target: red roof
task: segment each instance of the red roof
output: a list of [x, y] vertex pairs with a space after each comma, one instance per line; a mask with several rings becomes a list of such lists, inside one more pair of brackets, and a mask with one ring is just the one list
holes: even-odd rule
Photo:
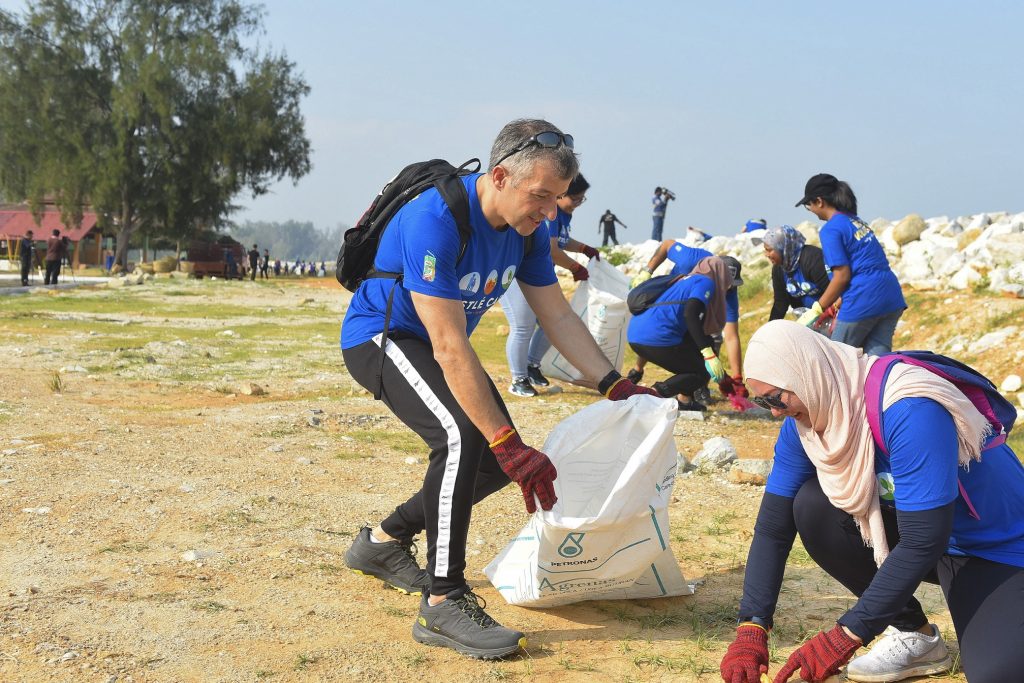
[[70, 241], [75, 242], [79, 241], [96, 226], [98, 218], [96, 214], [91, 212], [84, 212], [80, 227], [70, 228], [65, 226], [58, 211], [48, 210], [44, 211], [38, 223], [30, 210], [24, 209], [0, 209], [0, 238], [16, 239], [24, 236], [28, 230], [32, 230], [35, 238], [40, 240], [48, 238], [54, 229], [59, 230], [62, 237], [67, 236]]

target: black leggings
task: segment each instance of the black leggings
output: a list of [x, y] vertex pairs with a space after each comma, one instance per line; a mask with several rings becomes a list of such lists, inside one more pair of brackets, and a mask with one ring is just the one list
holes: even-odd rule
[[[442, 595], [465, 585], [466, 545], [473, 504], [509, 484], [510, 480], [500, 468], [485, 436], [473, 424], [453, 396], [428, 342], [415, 338], [389, 338], [383, 374], [382, 400], [398, 418], [421, 437], [431, 449], [422, 487], [381, 523], [383, 530], [394, 538], [409, 539], [426, 529], [428, 569], [432, 577], [431, 594]], [[380, 347], [376, 341], [370, 341], [342, 352], [346, 365], [355, 380], [371, 392], [375, 391], [380, 358]], [[512, 421], [495, 386], [489, 381], [492, 395], [503, 413]]]
[[[962, 667], [970, 683], [991, 683], [1024, 679], [1024, 569], [975, 557], [945, 555], [924, 580], [941, 586], [951, 615], [959, 643]], [[794, 501], [794, 519], [805, 549], [821, 568], [859, 597], [867, 589], [877, 570], [871, 549], [866, 547], [852, 517], [847, 513], [834, 507], [822, 491], [816, 477], [803, 484]], [[891, 625], [903, 630], [914, 630], [928, 623], [919, 602], [912, 598]], [[883, 517], [890, 549], [900, 542], [895, 513], [883, 508]]]
[[711, 378], [705, 367], [703, 357], [692, 338], [687, 333], [680, 344], [667, 347], [630, 343], [630, 347], [636, 352], [638, 356], [675, 374], [665, 381], [656, 383], [654, 387], [663, 397], [673, 397], [677, 394], [691, 396], [696, 389], [706, 385]]

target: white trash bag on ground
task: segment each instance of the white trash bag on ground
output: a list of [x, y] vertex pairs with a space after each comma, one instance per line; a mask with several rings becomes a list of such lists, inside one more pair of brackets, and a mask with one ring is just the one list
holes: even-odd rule
[[672, 432], [677, 413], [676, 400], [638, 395], [621, 402], [600, 401], [563, 420], [551, 433], [543, 448], [559, 472], [554, 484], [558, 500], [551, 511], [538, 510], [524, 528], [483, 571], [509, 604], [546, 607], [597, 599], [636, 599], [692, 594], [669, 547], [668, 508], [676, 475], [677, 455]]
[[[584, 322], [591, 334], [615, 369], [621, 370], [627, 344], [626, 333], [630, 315], [625, 301], [629, 288], [629, 278], [616, 268], [603, 260], [591, 259], [587, 265], [590, 277], [579, 284], [570, 302], [572, 309]], [[571, 382], [581, 379], [582, 375], [553, 345], [544, 355], [541, 362], [541, 372], [548, 377]]]

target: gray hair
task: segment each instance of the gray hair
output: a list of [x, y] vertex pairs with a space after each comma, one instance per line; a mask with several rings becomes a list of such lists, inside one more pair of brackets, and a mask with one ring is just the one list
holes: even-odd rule
[[[555, 148], [547, 148], [536, 145], [531, 145], [501, 161], [501, 165], [507, 170], [512, 179], [513, 183], [531, 173], [536, 163], [543, 159], [553, 163], [555, 172], [562, 179], [572, 179], [578, 174], [579, 164], [576, 155], [571, 148], [561, 145]], [[549, 122], [541, 119], [516, 119], [505, 125], [496, 138], [491, 151], [488, 171], [492, 171], [500, 159], [510, 153], [532, 136], [545, 131], [552, 131], [562, 134], [561, 130]]]

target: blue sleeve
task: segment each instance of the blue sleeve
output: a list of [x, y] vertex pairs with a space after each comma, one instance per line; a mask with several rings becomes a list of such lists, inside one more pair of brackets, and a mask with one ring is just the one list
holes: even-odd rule
[[516, 279], [528, 285], [535, 286], [544, 286], [556, 283], [557, 279], [554, 270], [554, 265], [551, 257], [550, 240], [545, 232], [539, 229], [534, 232], [531, 242], [532, 244], [530, 251], [525, 254], [516, 273]]
[[773, 465], [767, 481], [766, 492], [793, 499], [802, 485], [816, 474], [814, 466], [807, 456], [797, 434], [795, 421], [788, 416], [784, 421], [775, 445]]
[[439, 215], [429, 210], [408, 210], [413, 204], [409, 204], [395, 216], [396, 225], [389, 225], [389, 229], [398, 228], [403, 274], [403, 286], [408, 290], [441, 298], [461, 300], [456, 264], [460, 247], [460, 239], [454, 218], [447, 212]]
[[957, 472], [958, 462], [957, 432], [953, 418], [940, 404], [928, 398], [908, 398], [896, 402], [882, 414], [882, 434], [888, 449], [893, 478], [895, 505], [900, 511], [922, 511], [941, 507], [955, 500], [958, 494]]
[[726, 322], [731, 323], [737, 323], [739, 319], [739, 304], [737, 288], [729, 288], [725, 299], [726, 307]]
[[850, 265], [850, 257], [843, 234], [843, 229], [836, 225], [830, 226], [826, 224], [819, 234], [826, 265], [831, 268]]

